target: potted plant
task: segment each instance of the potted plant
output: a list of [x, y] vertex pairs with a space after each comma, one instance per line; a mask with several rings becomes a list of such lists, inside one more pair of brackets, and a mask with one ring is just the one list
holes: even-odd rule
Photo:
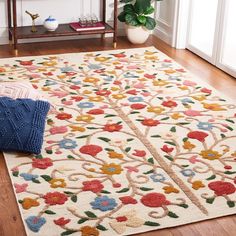
[[119, 15], [118, 17], [119, 21], [127, 23], [125, 25], [127, 37], [128, 37], [129, 41], [135, 44], [141, 44], [145, 42], [148, 38], [151, 30], [153, 30], [156, 26], [156, 22], [154, 18], [149, 16], [149, 15], [153, 14], [155, 10], [153, 6], [152, 7], [152, 2], [157, 1], [163, 1], [161, 0], [120, 0], [121, 3], [125, 3], [123, 10]]

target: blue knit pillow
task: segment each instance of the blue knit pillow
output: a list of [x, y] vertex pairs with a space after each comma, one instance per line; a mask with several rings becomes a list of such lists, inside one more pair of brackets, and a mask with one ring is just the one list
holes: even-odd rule
[[6, 97], [0, 97], [0, 151], [16, 151], [33, 153], [40, 154], [43, 142], [43, 137], [45, 126], [45, 122], [47, 114], [50, 108], [50, 104], [47, 102], [39, 100], [35, 101], [28, 99], [18, 99], [14, 100], [10, 98]]

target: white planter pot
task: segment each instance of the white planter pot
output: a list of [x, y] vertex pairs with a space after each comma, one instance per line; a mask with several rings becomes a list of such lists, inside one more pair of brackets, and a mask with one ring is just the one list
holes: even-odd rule
[[137, 27], [129, 25], [126, 24], [125, 27], [127, 36], [130, 42], [134, 44], [142, 44], [146, 42], [150, 34], [150, 30], [147, 30], [145, 27], [141, 26]]

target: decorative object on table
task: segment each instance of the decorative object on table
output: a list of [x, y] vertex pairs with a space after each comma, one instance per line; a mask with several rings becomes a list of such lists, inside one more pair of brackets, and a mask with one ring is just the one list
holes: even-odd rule
[[43, 138], [45, 126], [46, 117], [50, 107], [50, 103], [40, 100], [34, 101], [30, 99], [12, 99], [8, 97], [0, 97], [0, 121], [0, 151], [17, 151], [38, 154], [40, 154], [43, 142]]
[[0, 60], [1, 78], [6, 81], [23, 76], [47, 94], [58, 107], [57, 112], [48, 115], [42, 154], [20, 157], [15, 154], [4, 153], [6, 163], [16, 190], [17, 201], [21, 210], [28, 236], [45, 235], [94, 235], [98, 236], [127, 235], [209, 219], [227, 215], [235, 214], [236, 208], [235, 202], [236, 196], [235, 180], [236, 176], [236, 108], [235, 103], [199, 79], [193, 77], [181, 66], [153, 47], [148, 48], [130, 49], [123, 50], [35, 57], [30, 70], [13, 58]]
[[44, 22], [44, 26], [47, 30], [51, 32], [55, 31], [58, 27], [58, 21], [54, 18], [51, 16], [49, 16]]
[[99, 30], [105, 29], [105, 24], [102, 22], [93, 23], [93, 25], [88, 26], [90, 25], [84, 26], [86, 25], [81, 25], [81, 23], [79, 22], [72, 22], [71, 24], [70, 22], [70, 27], [76, 31], [84, 31]]
[[33, 14], [26, 10], [25, 13], [29, 15], [31, 17], [32, 21], [31, 33], [32, 32], [37, 32], [37, 30], [36, 26], [35, 21], [39, 16], [39, 14]]
[[86, 16], [82, 16], [79, 18], [79, 22], [78, 22], [80, 25], [80, 27], [86, 27], [84, 28], [92, 27], [96, 27], [97, 25], [97, 23], [99, 23], [98, 17], [94, 14]]
[[152, 2], [159, 1], [163, 1], [161, 0], [134, 0], [136, 1], [130, 0], [120, 0], [121, 3], [125, 3], [123, 10], [119, 15], [118, 18], [120, 21], [125, 23], [125, 27], [127, 36], [130, 42], [134, 44], [140, 44], [145, 43], [149, 36], [151, 31], [152, 30], [156, 27], [156, 23], [155, 19], [149, 16], [149, 15], [153, 14], [155, 10], [153, 6], [152, 7]]

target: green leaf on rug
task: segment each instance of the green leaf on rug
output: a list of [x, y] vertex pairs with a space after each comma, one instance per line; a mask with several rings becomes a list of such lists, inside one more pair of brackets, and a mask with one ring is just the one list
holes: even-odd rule
[[163, 121], [170, 119], [169, 117], [165, 117], [165, 118], [160, 119]]
[[213, 175], [208, 178], [205, 180], [212, 180], [216, 178], [216, 175]]
[[183, 142], [187, 142], [188, 140], [187, 136], [186, 138], [183, 138]]
[[134, 111], [130, 112], [130, 114], [137, 114], [141, 113], [137, 111]]
[[23, 200], [18, 200], [18, 203], [22, 204], [23, 202]]
[[74, 230], [68, 230], [63, 232], [62, 231], [61, 236], [63, 236], [70, 235], [78, 231]]
[[51, 150], [46, 150], [47, 155], [48, 154], [52, 154], [54, 152]]
[[78, 139], [86, 138], [90, 136], [91, 135], [82, 135], [84, 136], [75, 137]]
[[108, 230], [108, 229], [104, 227], [105, 226], [99, 224], [96, 228], [102, 231], [104, 231]]
[[106, 190], [102, 190], [101, 193], [106, 194], [110, 194], [112, 193]]
[[68, 191], [64, 191], [65, 194], [70, 195], [75, 193]]
[[221, 134], [221, 138], [225, 138], [226, 136], [227, 135]]
[[114, 149], [106, 148], [104, 149], [107, 151], [114, 151]]
[[174, 125], [170, 130], [170, 131], [175, 133], [176, 131], [176, 127]]
[[168, 214], [169, 217], [174, 218], [178, 218], [180, 217], [173, 212], [169, 211]]
[[231, 131], [235, 130], [231, 127], [229, 126], [228, 126], [226, 128]]
[[92, 130], [96, 130], [100, 128], [91, 127], [87, 127], [87, 129]]
[[236, 123], [232, 120], [228, 119], [225, 120], [231, 123], [235, 124]]
[[235, 202], [233, 201], [227, 201], [227, 204], [230, 208], [235, 207]]
[[205, 200], [207, 201], [206, 202], [210, 204], [212, 204], [214, 202], [215, 198], [209, 198]]
[[81, 224], [89, 220], [88, 218], [82, 218], [76, 223]]
[[43, 212], [50, 215], [55, 215], [56, 213], [50, 210], [46, 210], [46, 211]]
[[178, 206], [185, 208], [186, 208], [190, 207], [186, 204], [179, 204]]
[[165, 141], [165, 143], [173, 146], [175, 146], [177, 145], [173, 142], [167, 141]]
[[115, 192], [117, 193], [124, 193], [129, 191], [129, 188], [124, 188], [118, 191]]
[[74, 159], [76, 158], [71, 155], [68, 155], [67, 158], [70, 159]]
[[97, 138], [105, 142], [109, 142], [112, 141], [108, 138], [102, 137]]
[[236, 171], [225, 171], [224, 174], [231, 175], [236, 173]]
[[75, 204], [77, 201], [77, 195], [72, 195], [71, 198], [71, 199]]
[[155, 222], [147, 221], [144, 223], [144, 225], [149, 226], [160, 226], [160, 224]]
[[18, 177], [19, 175], [19, 171], [15, 171], [11, 174], [15, 177]]
[[125, 152], [127, 152], [128, 153], [131, 149], [131, 147], [127, 147], [125, 150]]
[[150, 170], [146, 172], [142, 173], [146, 175], [153, 173], [154, 172], [153, 168], [152, 170]]
[[150, 191], [154, 189], [152, 188], [140, 187], [140, 190], [145, 191]]
[[148, 161], [149, 163], [154, 164], [154, 159], [153, 158], [149, 158]]
[[40, 184], [41, 182], [40, 181], [36, 179], [32, 179], [32, 182], [35, 183]]
[[104, 118], [115, 117], [117, 115], [111, 114], [107, 114], [107, 116], [106, 114]]
[[89, 211], [86, 211], [84, 212], [88, 217], [93, 218], [97, 218], [97, 217], [93, 212]]
[[129, 138], [131, 139], [127, 139], [127, 142], [130, 142], [134, 140], [133, 138]]
[[41, 176], [45, 181], [50, 182], [48, 181], [52, 180], [51, 176], [47, 175], [41, 175]]
[[174, 160], [171, 156], [165, 155], [164, 156], [164, 157], [171, 161], [175, 161]]
[[176, 123], [176, 125], [189, 125], [191, 123], [183, 122], [178, 122], [180, 123]]
[[154, 138], [160, 138], [162, 136], [158, 135], [154, 135], [150, 137]]

